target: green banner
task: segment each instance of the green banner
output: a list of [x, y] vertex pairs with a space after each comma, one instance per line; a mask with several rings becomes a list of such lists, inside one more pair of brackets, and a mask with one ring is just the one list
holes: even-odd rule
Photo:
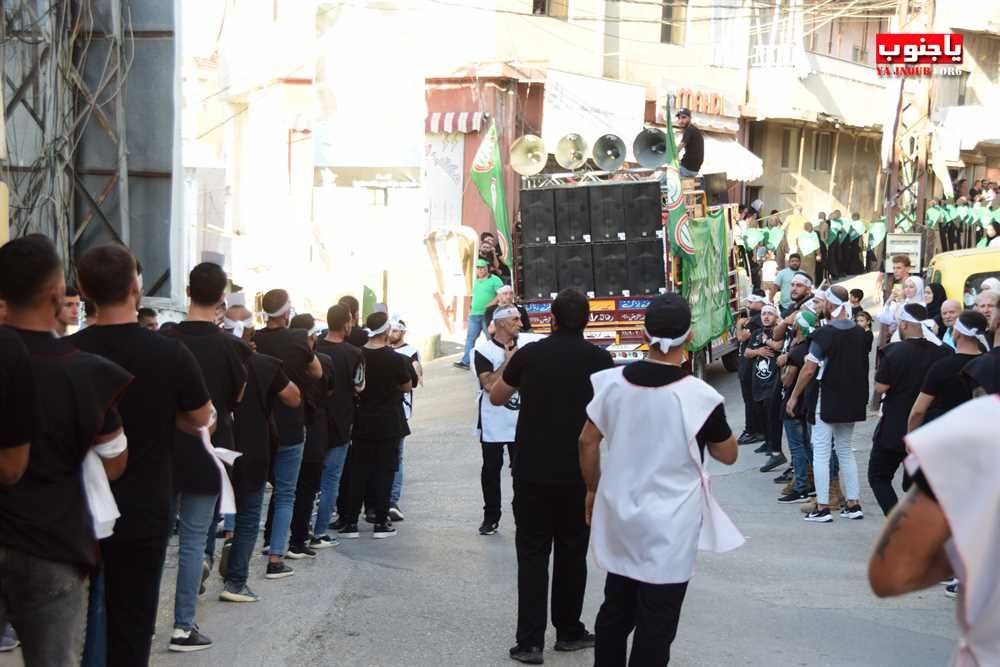
[[733, 318], [729, 303], [726, 223], [724, 211], [709, 212], [708, 217], [688, 221], [695, 254], [683, 258], [682, 267], [683, 286], [681, 292], [691, 306], [693, 336], [688, 349], [692, 351], [698, 351], [729, 330], [733, 323]]
[[512, 249], [500, 150], [495, 120], [491, 120], [490, 126], [485, 133], [470, 169], [470, 178], [477, 188], [483, 200], [492, 211], [501, 247], [503, 261], [509, 264]]
[[808, 256], [820, 249], [820, 240], [818, 235], [815, 231], [811, 232], [806, 232], [804, 231], [798, 235], [797, 241], [799, 252], [802, 257]]
[[676, 256], [690, 255], [694, 253], [689, 225], [689, 220], [679, 172], [679, 157], [674, 134], [669, 122], [672, 117], [668, 98], [666, 109], [666, 116], [669, 126], [665, 128], [666, 142], [664, 173], [662, 177], [663, 202], [665, 209], [664, 222], [672, 254]]
[[743, 233], [744, 244], [748, 251], [752, 251], [759, 245], [766, 240], [766, 231], [760, 228], [752, 227], [746, 229]]
[[868, 248], [873, 249], [879, 246], [885, 238], [887, 233], [887, 224], [885, 218], [870, 222], [869, 233]]
[[771, 227], [766, 230], [765, 235], [766, 235], [765, 244], [768, 249], [775, 252], [785, 236], [785, 230], [780, 227]]

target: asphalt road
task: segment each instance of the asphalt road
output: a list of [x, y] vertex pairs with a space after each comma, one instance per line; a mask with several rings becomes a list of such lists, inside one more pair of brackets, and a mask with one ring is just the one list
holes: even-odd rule
[[[474, 422], [474, 382], [471, 374], [451, 368], [449, 358], [426, 365], [426, 386], [417, 392], [412, 436], [407, 440], [402, 508], [406, 515], [395, 538], [375, 541], [368, 535], [322, 552], [317, 560], [295, 562], [296, 576], [280, 581], [263, 580], [264, 557], [254, 559], [250, 586], [263, 597], [259, 603], [239, 605], [217, 601], [222, 581], [214, 574], [198, 608], [197, 623], [216, 643], [210, 650], [190, 654], [170, 654], [166, 649], [171, 627], [173, 579], [176, 573], [176, 548], [169, 549], [152, 663], [156, 665], [384, 665], [433, 666], [508, 665], [507, 650], [513, 643], [516, 597], [514, 527], [510, 512], [505, 513], [498, 536], [478, 536], [482, 502], [479, 484], [480, 450], [472, 430]], [[945, 664], [956, 639], [954, 606], [940, 587], [902, 598], [878, 601], [869, 591], [865, 573], [870, 550], [884, 521], [864, 479], [874, 417], [855, 433], [866, 519], [822, 524], [805, 523], [797, 507], [776, 504], [778, 486], [756, 470], [765, 458], [742, 446], [739, 461], [731, 468], [715, 465], [715, 491], [721, 503], [748, 538], [746, 546], [724, 555], [702, 554], [685, 603], [671, 664], [686, 666], [775, 665], [783, 666], [934, 666]], [[735, 376], [713, 367], [707, 379], [726, 396], [729, 417], [735, 430], [742, 428], [742, 408]], [[602, 599], [603, 573], [592, 564], [583, 619], [590, 628]], [[547, 649], [546, 665], [591, 665], [592, 651], [561, 655]], [[0, 656], [0, 667], [21, 663], [15, 655]], [[509, 508], [509, 478], [505, 472], [504, 503]], [[548, 629], [547, 644], [554, 642], [554, 629]]]

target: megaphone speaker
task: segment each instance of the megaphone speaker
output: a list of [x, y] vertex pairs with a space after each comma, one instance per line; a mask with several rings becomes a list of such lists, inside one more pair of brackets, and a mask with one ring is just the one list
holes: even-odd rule
[[587, 157], [587, 143], [579, 134], [571, 133], [566, 135], [558, 142], [555, 153], [555, 158], [558, 164], [566, 169], [574, 171], [580, 168], [586, 163]]
[[633, 145], [633, 152], [637, 160], [642, 167], [654, 169], [666, 163], [666, 136], [663, 131], [655, 128], [646, 128], [636, 136]]
[[544, 142], [538, 136], [528, 134], [518, 138], [512, 145], [510, 151], [510, 159], [511, 167], [519, 174], [523, 176], [530, 176], [540, 173], [545, 167], [547, 160], [547, 153]]
[[599, 138], [595, 143], [593, 151], [593, 159], [598, 168], [604, 171], [616, 171], [624, 164], [626, 157], [626, 146], [621, 138], [613, 134], [606, 134]]

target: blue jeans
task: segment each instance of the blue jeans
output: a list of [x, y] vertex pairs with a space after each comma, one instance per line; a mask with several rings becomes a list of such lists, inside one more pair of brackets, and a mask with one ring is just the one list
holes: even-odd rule
[[828, 424], [820, 419], [820, 407], [818, 404], [816, 422], [812, 434], [814, 480], [817, 492], [817, 504], [822, 505], [829, 505], [830, 466], [831, 452], [835, 452], [839, 462], [840, 476], [844, 486], [844, 494], [847, 500], [856, 501], [860, 499], [860, 488], [857, 464], [851, 446], [852, 437], [855, 424], [853, 422]]
[[682, 165], [679, 165], [679, 175], [682, 177], [688, 177], [690, 178], [698, 176], [698, 171], [692, 171], [688, 169]]
[[106, 613], [104, 575], [102, 567], [90, 579], [90, 591], [84, 649], [81, 667], [104, 667], [107, 662], [107, 620]]
[[202, 565], [206, 555], [206, 536], [210, 529], [214, 529], [217, 495], [206, 495], [181, 492], [177, 497], [175, 504], [179, 520], [178, 531], [179, 538], [177, 579], [175, 596], [174, 627], [188, 631], [193, 628], [202, 574]]
[[226, 533], [233, 533], [235, 529], [236, 515], [234, 514], [224, 514], [223, 517], [223, 531]]
[[313, 531], [313, 535], [318, 536], [327, 534], [328, 526], [337, 502], [341, 478], [350, 443], [345, 444], [347, 445], [331, 448], [327, 454], [321, 479], [320, 494]]
[[273, 478], [273, 488], [271, 502], [274, 506], [274, 511], [269, 543], [269, 555], [281, 557], [287, 552], [289, 541], [291, 524], [298, 478], [304, 451], [304, 442], [294, 445], [279, 447], [274, 455], [272, 464]]
[[794, 491], [799, 492], [806, 492], [808, 483], [808, 470], [812, 460], [812, 450], [807, 426], [801, 421], [796, 419], [785, 419], [784, 424], [784, 429], [791, 457], [794, 474]]
[[485, 330], [485, 315], [472, 315], [470, 314], [468, 318], [468, 327], [467, 336], [462, 359], [462, 363], [466, 365], [470, 365], [470, 355], [480, 334]]
[[405, 438], [400, 440], [399, 447], [399, 461], [397, 470], [394, 475], [390, 495], [390, 506], [397, 505], [400, 498], [403, 479], [403, 446]]
[[248, 578], [249, 564], [258, 535], [264, 495], [264, 486], [257, 490], [236, 496], [237, 510], [237, 515], [226, 515], [233, 517], [233, 535], [226, 576], [224, 584], [227, 591], [238, 592], [245, 586]]

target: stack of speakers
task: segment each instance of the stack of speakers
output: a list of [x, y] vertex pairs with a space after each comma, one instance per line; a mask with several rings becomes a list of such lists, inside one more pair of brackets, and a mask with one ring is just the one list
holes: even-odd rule
[[658, 293], [665, 285], [664, 249], [662, 234], [660, 184], [656, 181], [638, 182], [609, 182], [572, 186], [522, 190], [520, 194], [521, 221], [518, 242], [521, 265], [522, 294], [525, 299], [548, 299], [562, 289], [571, 288], [596, 297], [653, 295]]

